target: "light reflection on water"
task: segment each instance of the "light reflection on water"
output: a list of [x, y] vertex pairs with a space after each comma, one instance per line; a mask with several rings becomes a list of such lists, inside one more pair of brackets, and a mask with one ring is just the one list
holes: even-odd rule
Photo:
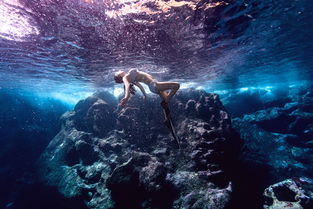
[[308, 81], [312, 79], [313, 56], [312, 52], [313, 46], [312, 36], [313, 24], [312, 6], [308, 0], [267, 2], [255, 0], [241, 1], [173, 1], [155, 1], [151, 0], [139, 1], [66, 0], [57, 2], [49, 0], [17, 0], [11, 1], [5, 0], [0, 2], [0, 82], [0, 88], [23, 88], [41, 92], [57, 92], [58, 97], [75, 92], [91, 92], [101, 87], [116, 88], [111, 75], [118, 70], [127, 70], [134, 67], [152, 74], [159, 80], [171, 80], [181, 82], [183, 87], [203, 88], [212, 91], [246, 88], [246, 86], [269, 86], [281, 83], [291, 83], [299, 81]]
[[16, 1], [12, 1], [4, 0], [0, 5], [0, 38], [7, 40], [15, 41], [19, 42], [21, 41], [25, 41], [32, 35], [37, 36], [35, 35], [39, 35], [39, 31], [36, 26], [34, 21], [29, 15], [28, 16], [26, 11], [21, 10], [17, 7], [22, 6]]

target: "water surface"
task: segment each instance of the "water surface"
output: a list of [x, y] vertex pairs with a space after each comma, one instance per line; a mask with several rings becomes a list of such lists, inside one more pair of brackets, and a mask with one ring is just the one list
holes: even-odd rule
[[0, 87], [46, 95], [61, 99], [67, 99], [74, 102], [101, 87], [112, 89], [116, 87], [111, 76], [115, 71], [136, 68], [151, 73], [160, 80], [174, 80], [182, 83], [182, 88], [195, 87], [205, 88], [210, 91], [255, 87], [260, 88], [280, 84], [289, 85], [297, 83], [310, 82], [313, 76], [313, 40], [313, 6], [310, 0], [295, 0], [291, 1], [281, 0], [272, 1], [250, 0], [243, 1], [193, 0], [180, 1], [170, 0], [165, 1], [147, 0], [114, 0], [0, 0]]

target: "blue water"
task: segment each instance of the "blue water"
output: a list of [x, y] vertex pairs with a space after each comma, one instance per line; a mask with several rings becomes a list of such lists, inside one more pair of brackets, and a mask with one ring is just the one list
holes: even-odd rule
[[100, 87], [113, 89], [118, 87], [113, 83], [112, 74], [119, 69], [127, 70], [134, 67], [152, 74], [161, 80], [173, 80], [181, 82], [183, 88], [198, 87], [213, 91], [255, 87], [262, 88], [279, 84], [288, 84], [310, 82], [313, 77], [312, 65], [313, 32], [313, 7], [310, 0], [287, 1], [283, 0], [269, 1], [248, 0], [244, 1], [213, 1], [209, 4], [204, 1], [154, 1], [150, 0], [140, 1], [64, 0], [57, 1], [47, 0], [16, 0], [12, 1], [4, 0], [0, 2], [1, 15], [0, 29], [0, 87], [31, 92], [47, 97], [53, 97], [73, 104]]
[[[136, 68], [151, 74], [161, 81], [176, 81], [181, 83], [181, 89], [196, 88], [219, 94], [222, 101], [239, 127], [241, 122], [239, 118], [267, 108], [282, 108], [300, 100], [313, 79], [313, 5], [311, 0], [224, 0], [188, 0], [182, 1], [168, 0], [164, 1], [144, 0], [0, 0], [0, 186], [10, 190], [0, 189], [0, 207], [12, 208], [16, 199], [30, 198], [25, 191], [32, 191], [32, 167], [49, 142], [60, 129], [60, 117], [66, 110], [71, 110], [78, 101], [85, 98], [99, 90], [107, 90], [117, 97], [123, 93], [122, 86], [114, 83], [113, 76], [115, 71]], [[275, 149], [283, 142], [284, 133], [274, 131], [266, 137], [280, 139], [272, 145], [268, 139], [266, 147], [262, 141], [254, 145], [249, 137], [258, 132], [254, 125], [241, 126], [251, 144], [251, 150], [247, 158], [258, 161], [253, 154], [257, 152], [266, 153], [267, 148]], [[292, 144], [278, 150], [290, 149], [295, 156], [310, 156], [311, 148], [302, 149]], [[255, 183], [253, 174], [260, 175], [253, 164], [251, 173], [247, 172], [246, 177]], [[307, 158], [303, 165], [310, 167], [311, 161]], [[297, 166], [294, 161], [288, 161], [287, 165]], [[266, 181], [257, 191], [261, 194]], [[281, 158], [288, 159], [291, 154], [287, 153]], [[277, 168], [285, 162], [277, 161]], [[250, 182], [248, 179], [246, 185], [249, 191]], [[29, 188], [20, 188], [20, 183]], [[310, 124], [307, 131], [313, 131]], [[36, 195], [30, 201], [36, 202]]]

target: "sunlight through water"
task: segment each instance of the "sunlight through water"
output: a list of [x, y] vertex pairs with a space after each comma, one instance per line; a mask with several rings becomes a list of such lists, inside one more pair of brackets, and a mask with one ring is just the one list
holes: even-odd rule
[[[27, 37], [31, 36], [32, 35], [39, 35], [39, 31], [34, 24], [35, 21], [29, 16], [28, 17], [27, 13], [17, 8], [15, 8], [19, 6], [17, 2], [18, 1], [9, 1], [8, 0], [0, 2], [0, 38], [3, 38], [8, 40], [17, 41], [27, 41]], [[10, 4], [5, 4], [7, 3], [12, 3]]]

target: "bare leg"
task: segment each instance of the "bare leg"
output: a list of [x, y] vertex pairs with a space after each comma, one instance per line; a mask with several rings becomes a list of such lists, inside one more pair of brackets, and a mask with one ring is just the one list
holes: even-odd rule
[[[168, 103], [169, 101], [172, 97], [177, 91], [180, 87], [180, 84], [176, 82], [157, 82], [156, 87], [160, 92], [161, 97], [165, 100], [164, 101]], [[164, 91], [169, 90], [171, 91], [168, 94]]]
[[162, 98], [165, 102], [168, 96], [167, 92], [165, 91], [160, 91], [159, 96], [160, 94], [161, 99]]
[[[161, 84], [165, 90], [161, 91], [159, 89], [159, 93], [160, 97], [164, 100], [161, 102], [161, 106], [162, 106], [165, 119], [164, 122], [163, 122], [166, 127], [170, 130], [173, 137], [177, 142], [180, 149], [180, 140], [176, 133], [175, 129], [172, 122], [170, 111], [168, 104], [169, 99], [176, 93], [180, 86], [178, 83], [165, 83], [165, 82]], [[169, 86], [170, 91], [168, 94], [166, 91], [166, 84], [168, 88]]]

